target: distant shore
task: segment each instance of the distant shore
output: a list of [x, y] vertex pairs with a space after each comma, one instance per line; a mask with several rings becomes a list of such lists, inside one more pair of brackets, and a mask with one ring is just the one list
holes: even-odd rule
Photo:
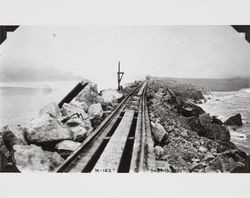
[[199, 87], [201, 86], [204, 87], [208, 88], [211, 91], [237, 91], [243, 88], [249, 88], [250, 86], [250, 78], [239, 77], [235, 78], [224, 78], [218, 79], [220, 78], [215, 79], [209, 78], [178, 78], [160, 77], [153, 77], [153, 79], [158, 80], [175, 80], [181, 83], [190, 83]]

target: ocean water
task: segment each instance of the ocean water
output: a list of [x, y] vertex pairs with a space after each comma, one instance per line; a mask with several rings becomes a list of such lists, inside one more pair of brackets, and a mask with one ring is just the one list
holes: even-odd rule
[[231, 136], [231, 141], [237, 145], [241, 149], [250, 154], [250, 88], [246, 88], [238, 91], [226, 92], [211, 92], [211, 94], [207, 95], [206, 98], [212, 98], [206, 102], [200, 105], [204, 110], [212, 116], [214, 115], [223, 121], [236, 114], [240, 113], [242, 117], [243, 125], [242, 127], [229, 127], [230, 132]]
[[0, 127], [10, 124], [18, 124], [25, 125], [29, 122], [31, 118], [35, 116], [40, 109], [47, 104], [52, 102], [59, 103], [66, 95], [78, 82], [76, 81], [60, 81], [56, 82], [0, 82]]
[[[79, 81], [41, 81], [39, 82], [0, 82], [0, 127], [11, 124], [16, 124], [27, 125], [32, 118], [37, 115], [38, 111], [44, 106], [52, 102], [59, 103]], [[90, 79], [91, 81], [96, 82], [98, 86], [98, 91], [106, 88], [116, 88], [116, 81], [112, 82], [112, 81], [99, 82], [98, 79]], [[132, 78], [123, 79], [123, 85], [138, 79]]]

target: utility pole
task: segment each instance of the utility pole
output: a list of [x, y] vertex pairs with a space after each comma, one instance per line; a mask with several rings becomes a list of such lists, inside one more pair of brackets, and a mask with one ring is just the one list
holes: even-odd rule
[[122, 78], [124, 74], [124, 72], [121, 72], [120, 69], [120, 60], [118, 63], [118, 70], [117, 74], [118, 86], [118, 91], [122, 90], [121, 89], [121, 85], [120, 85]]

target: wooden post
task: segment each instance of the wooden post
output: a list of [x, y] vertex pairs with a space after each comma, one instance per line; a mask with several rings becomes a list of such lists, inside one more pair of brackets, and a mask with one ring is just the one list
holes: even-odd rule
[[88, 83], [83, 84], [80, 81], [65, 97], [58, 103], [59, 108], [62, 108], [63, 104], [66, 103], [70, 103], [81, 91], [81, 90], [85, 88]]
[[121, 89], [121, 85], [120, 85], [122, 78], [124, 74], [124, 72], [121, 72], [120, 69], [120, 60], [118, 63], [118, 70], [117, 74], [118, 86], [118, 91], [122, 90]]

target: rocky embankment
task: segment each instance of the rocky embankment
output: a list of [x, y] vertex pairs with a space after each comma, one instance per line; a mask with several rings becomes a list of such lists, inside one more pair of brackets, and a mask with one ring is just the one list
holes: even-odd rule
[[[13, 162], [17, 169], [22, 172], [39, 171], [43, 171], [47, 172], [55, 170], [73, 151], [79, 147], [81, 143], [106, 117], [118, 104], [119, 100], [124, 96], [113, 89], [108, 89], [98, 92], [97, 85], [95, 83], [88, 81], [89, 83], [78, 95], [71, 103], [64, 103], [61, 109], [54, 103], [48, 104], [39, 111], [36, 117], [32, 118], [28, 126], [12, 125], [3, 127], [0, 132], [0, 150], [7, 159]], [[81, 82], [85, 83], [86, 81]]]
[[208, 114], [201, 108], [195, 104], [204, 99], [202, 89], [198, 89], [193, 86], [185, 84], [180, 84], [174, 81], [168, 80], [163, 81], [157, 80], [151, 80], [149, 84], [149, 88], [147, 92], [148, 101], [153, 137], [155, 143], [154, 148], [157, 165], [157, 171], [170, 172], [200, 172], [204, 173], [217, 172], [245, 172], [248, 166], [248, 157], [246, 153], [237, 148], [230, 140], [230, 134], [227, 125], [242, 125], [240, 114], [231, 117], [224, 123], [215, 117]]
[[[182, 84], [169, 80], [149, 80], [149, 87], [147, 91], [148, 104], [149, 110], [157, 169], [156, 171], [163, 172], [202, 172], [206, 173], [215, 172], [248, 172], [249, 168], [249, 158], [246, 153], [237, 148], [230, 140], [230, 134], [227, 125], [232, 125], [241, 126], [242, 124], [240, 113], [231, 117], [223, 123], [222, 121], [213, 116], [211, 116], [195, 104], [205, 100], [203, 94], [206, 89], [202, 89], [186, 84]], [[71, 103], [65, 103], [60, 109], [56, 103], [48, 104], [39, 111], [36, 117], [32, 118], [28, 126], [12, 125], [3, 127], [0, 132], [0, 151], [8, 160], [12, 161], [17, 169], [22, 172], [29, 172], [38, 171], [49, 172], [54, 170], [75, 150], [79, 147], [81, 143], [107, 116], [119, 103], [126, 95], [140, 84], [140, 82], [135, 82], [125, 87], [121, 94], [113, 89], [108, 89], [98, 92], [97, 84], [90, 82]], [[132, 105], [134, 101], [130, 101]]]

